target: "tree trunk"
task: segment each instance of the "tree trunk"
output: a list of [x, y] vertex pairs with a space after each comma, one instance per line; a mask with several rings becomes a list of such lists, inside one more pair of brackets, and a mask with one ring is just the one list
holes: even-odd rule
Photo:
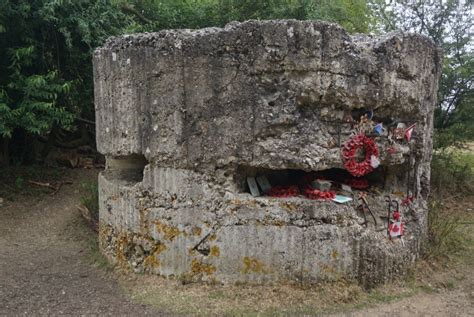
[[0, 165], [6, 167], [8, 167], [10, 164], [10, 155], [9, 148], [10, 138], [5, 138], [5, 137], [1, 139], [1, 141], [2, 145], [0, 155]]
[[53, 126], [50, 132], [46, 143], [41, 153], [41, 158], [44, 162], [45, 160], [45, 159], [53, 147], [56, 139], [56, 128], [57, 127]]

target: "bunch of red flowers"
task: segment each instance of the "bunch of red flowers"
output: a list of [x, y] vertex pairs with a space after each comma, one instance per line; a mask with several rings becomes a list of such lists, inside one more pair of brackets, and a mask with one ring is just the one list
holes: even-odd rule
[[298, 187], [294, 185], [289, 185], [291, 186], [275, 186], [270, 189], [268, 193], [269, 196], [276, 197], [292, 197], [296, 196], [300, 194], [299, 188]]
[[309, 199], [322, 200], [330, 200], [335, 198], [336, 194], [334, 191], [321, 191], [317, 189], [307, 188], [306, 188], [304, 192], [305, 196]]
[[350, 178], [345, 181], [345, 183], [353, 188], [358, 189], [366, 189], [369, 187], [369, 183], [367, 179], [363, 178], [360, 179], [356, 178]]

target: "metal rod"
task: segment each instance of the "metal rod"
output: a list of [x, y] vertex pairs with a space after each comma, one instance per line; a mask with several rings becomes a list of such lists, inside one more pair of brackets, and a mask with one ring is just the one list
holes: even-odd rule
[[370, 213], [373, 219], [376, 226], [378, 225], [376, 218], [374, 214], [371, 210], [365, 197], [361, 197], [363, 201], [365, 204], [365, 206]]
[[387, 195], [386, 198], [387, 203], [388, 201], [388, 205], [387, 222], [387, 233], [390, 238], [390, 232], [389, 228], [390, 222], [391, 206], [392, 202], [390, 195]]
[[406, 193], [407, 199], [410, 195], [409, 194], [410, 182], [411, 166], [411, 155], [410, 153], [408, 160], [408, 165], [407, 186], [407, 195]]

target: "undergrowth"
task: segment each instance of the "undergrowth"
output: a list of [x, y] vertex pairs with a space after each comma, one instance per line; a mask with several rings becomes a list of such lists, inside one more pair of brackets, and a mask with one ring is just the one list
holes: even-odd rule
[[48, 188], [32, 184], [31, 181], [46, 183], [58, 181], [64, 178], [65, 169], [59, 168], [48, 168], [36, 165], [20, 166], [15, 165], [7, 168], [0, 168], [0, 198], [10, 201], [15, 201], [20, 196], [31, 196], [40, 197], [46, 194], [51, 194], [52, 190]]
[[[81, 194], [80, 201], [83, 206], [86, 207], [90, 214], [91, 220], [83, 216], [83, 221], [89, 224], [93, 223], [98, 224], [99, 216], [99, 208], [98, 185], [97, 178], [93, 179], [89, 179], [81, 183]], [[100, 251], [98, 238], [96, 232], [90, 231], [89, 227], [82, 232], [83, 236], [81, 240], [85, 242], [85, 245], [88, 251], [86, 254], [86, 260], [90, 263], [100, 268], [111, 271], [112, 267], [104, 256]]]
[[450, 149], [434, 153], [431, 168], [432, 195], [429, 203], [428, 226], [428, 235], [423, 254], [424, 259], [432, 261], [443, 261], [451, 258], [466, 249], [467, 242], [467, 237], [464, 231], [468, 214], [464, 213], [462, 208], [457, 207], [459, 203], [463, 202], [470, 197], [474, 196], [474, 152], [471, 150]]
[[98, 191], [98, 184], [96, 180], [89, 180], [85, 182], [81, 183], [82, 191], [80, 200], [82, 205], [86, 207], [90, 212], [94, 219], [98, 219], [99, 208]]
[[434, 153], [431, 165], [431, 178], [432, 198], [438, 200], [451, 197], [460, 198], [464, 195], [470, 195], [474, 194], [474, 152], [469, 150], [454, 149], [449, 149]]
[[463, 223], [464, 218], [456, 211], [451, 211], [444, 202], [437, 200], [430, 201], [430, 208], [428, 218], [428, 231], [427, 242], [423, 254], [424, 260], [434, 260], [436, 261], [447, 260], [460, 253], [465, 249], [467, 241], [462, 229], [464, 222]]

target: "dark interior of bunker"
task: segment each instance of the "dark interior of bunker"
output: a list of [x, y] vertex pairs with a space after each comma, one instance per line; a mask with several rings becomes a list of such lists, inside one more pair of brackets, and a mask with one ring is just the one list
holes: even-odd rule
[[[416, 159], [410, 146], [417, 137], [415, 121], [381, 117], [374, 115], [374, 111], [362, 108], [353, 110], [342, 120], [333, 122], [334, 138], [341, 149], [342, 166], [333, 167], [322, 170], [312, 171], [297, 169], [275, 169], [238, 166], [234, 179], [240, 192], [256, 197], [269, 197], [281, 199], [307, 199], [317, 201], [332, 201], [337, 204], [344, 203], [350, 204], [364, 220], [361, 225], [375, 225], [377, 231], [386, 230], [389, 238], [402, 238], [408, 221], [412, 215], [410, 211], [417, 191], [414, 170], [416, 166]], [[400, 210], [404, 210], [406, 215], [403, 220]], [[394, 233], [394, 228], [399, 230]]]

